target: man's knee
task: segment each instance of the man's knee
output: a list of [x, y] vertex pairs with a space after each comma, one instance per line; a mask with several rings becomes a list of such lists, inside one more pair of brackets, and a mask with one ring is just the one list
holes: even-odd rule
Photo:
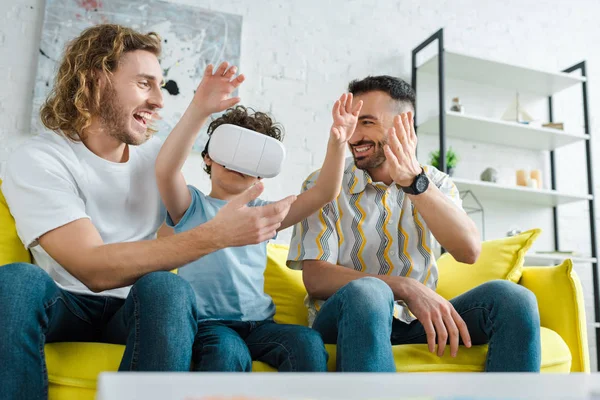
[[[3, 331], [0, 336], [5, 341], [11, 342], [21, 337], [10, 333], [22, 328], [26, 328], [30, 334], [31, 323], [38, 324], [42, 323], [42, 314], [46, 305], [58, 295], [58, 288], [50, 276], [38, 266], [24, 263], [16, 263], [0, 267], [0, 319]], [[11, 335], [10, 339], [5, 335]]]
[[483, 293], [485, 293], [492, 298], [499, 314], [506, 316], [516, 323], [521, 322], [527, 325], [535, 325], [539, 326], [539, 315], [537, 299], [533, 293], [528, 289], [511, 281], [501, 280], [494, 280], [482, 284], [480, 288]]
[[365, 277], [350, 282], [340, 289], [340, 293], [343, 293], [344, 307], [349, 307], [349, 311], [359, 314], [378, 314], [382, 313], [391, 317], [394, 304], [394, 296], [390, 287], [383, 281], [374, 277]]
[[0, 307], [3, 307], [2, 303], [9, 301], [15, 304], [19, 304], [29, 306], [42, 302], [47, 295], [50, 288], [56, 285], [51, 277], [43, 270], [39, 267], [28, 263], [15, 263], [0, 267]]
[[140, 278], [133, 286], [132, 290], [134, 290], [138, 301], [145, 304], [154, 303], [159, 304], [162, 309], [171, 311], [179, 309], [187, 309], [196, 303], [195, 294], [191, 286], [186, 280], [175, 274], [164, 271], [147, 274]]
[[[155, 272], [146, 275], [138, 280], [131, 289], [134, 303], [138, 311], [132, 312], [131, 316], [151, 324], [153, 333], [156, 337], [171, 338], [176, 337], [186, 346], [192, 342], [197, 330], [197, 323], [198, 317], [195, 294], [190, 284], [182, 278], [170, 272]], [[168, 344], [176, 346], [177, 340], [170, 339]], [[144, 328], [150, 325], [143, 324]]]
[[537, 300], [533, 292], [523, 286], [507, 280], [494, 280], [485, 283], [480, 286], [482, 291], [495, 299], [501, 299], [503, 304], [507, 304], [514, 307], [531, 309], [532, 308], [537, 309]]

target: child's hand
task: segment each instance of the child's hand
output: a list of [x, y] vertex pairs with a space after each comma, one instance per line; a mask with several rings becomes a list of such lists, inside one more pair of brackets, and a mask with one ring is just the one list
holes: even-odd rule
[[228, 98], [231, 94], [245, 79], [243, 74], [238, 76], [232, 80], [237, 71], [237, 67], [233, 66], [229, 67], [228, 62], [222, 62], [213, 75], [213, 64], [207, 66], [202, 80], [197, 89], [192, 101], [192, 106], [200, 110], [203, 114], [207, 116], [211, 114], [223, 111], [235, 105], [240, 101], [240, 97]]
[[350, 139], [353, 134], [357, 124], [359, 114], [363, 104], [362, 100], [360, 101], [352, 107], [353, 99], [353, 95], [344, 93], [335, 103], [332, 110], [333, 122], [330, 133], [330, 138], [341, 144], [345, 144]]

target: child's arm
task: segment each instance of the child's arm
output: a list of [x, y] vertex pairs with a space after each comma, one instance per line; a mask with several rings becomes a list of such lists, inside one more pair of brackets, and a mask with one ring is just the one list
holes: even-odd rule
[[326, 156], [320, 173], [313, 187], [297, 196], [297, 200], [293, 203], [287, 216], [283, 221], [278, 231], [282, 230], [297, 223], [316, 212], [326, 204], [336, 199], [340, 191], [343, 175], [346, 145], [354, 132], [362, 105], [362, 100], [353, 106], [353, 94], [344, 94], [335, 103], [332, 110], [333, 120]]
[[244, 76], [240, 75], [232, 80], [236, 72], [236, 66], [229, 67], [229, 63], [223, 62], [213, 75], [213, 65], [208, 65], [191, 103], [180, 120], [164, 142], [156, 160], [155, 169], [158, 188], [166, 208], [174, 223], [178, 223], [189, 207], [191, 202], [191, 197], [184, 178], [181, 169], [192, 148], [198, 133], [211, 114], [226, 110], [240, 101], [239, 97], [229, 98], [230, 94], [244, 81]]

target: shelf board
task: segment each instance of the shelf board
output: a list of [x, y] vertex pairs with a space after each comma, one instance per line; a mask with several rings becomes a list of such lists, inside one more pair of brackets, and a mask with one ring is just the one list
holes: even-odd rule
[[[512, 90], [516, 90], [550, 96], [565, 89], [585, 81], [584, 77], [558, 72], [551, 72], [523, 67], [502, 62], [466, 55], [455, 52], [445, 51], [445, 71], [446, 77]], [[419, 71], [431, 74], [437, 74], [438, 56], [437, 54], [418, 67]]]
[[471, 190], [478, 198], [489, 198], [498, 201], [503, 201], [533, 204], [551, 207], [575, 202], [589, 200], [593, 196], [586, 194], [578, 195], [561, 193], [555, 190], [539, 189], [517, 186], [504, 185], [500, 184], [459, 178], [451, 178], [460, 191]]
[[594, 263], [597, 261], [596, 258], [591, 257], [571, 256], [567, 254], [563, 255], [539, 254], [533, 253], [531, 254], [526, 254], [525, 259], [525, 265], [528, 266], [546, 265], [549, 263], [560, 263], [566, 259], [571, 259], [573, 263]]
[[[551, 150], [577, 142], [589, 139], [589, 135], [570, 133], [557, 129], [538, 127], [507, 121], [498, 120], [490, 118], [457, 113], [458, 112], [446, 111], [446, 128], [447, 136], [471, 141], [536, 150]], [[436, 116], [418, 125], [418, 134], [439, 135], [439, 117]]]

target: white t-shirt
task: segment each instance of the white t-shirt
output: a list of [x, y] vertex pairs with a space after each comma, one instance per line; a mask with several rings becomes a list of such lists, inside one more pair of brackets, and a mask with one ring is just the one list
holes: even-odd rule
[[[29, 140], [12, 154], [7, 163], [2, 189], [10, 210], [15, 219], [18, 235], [26, 247], [30, 248], [35, 263], [46, 271], [60, 287], [72, 292], [86, 294], [95, 294], [52, 259], [38, 243], [38, 238], [49, 231], [81, 218], [89, 218], [100, 234], [105, 244], [153, 239], [166, 215], [156, 183], [154, 169], [155, 161], [162, 143], [156, 136], [139, 146], [129, 146], [129, 160], [124, 163], [114, 163], [98, 157], [83, 144], [73, 142], [53, 132], [45, 132]], [[101, 295], [124, 298], [128, 295], [130, 286], [97, 293]]]

